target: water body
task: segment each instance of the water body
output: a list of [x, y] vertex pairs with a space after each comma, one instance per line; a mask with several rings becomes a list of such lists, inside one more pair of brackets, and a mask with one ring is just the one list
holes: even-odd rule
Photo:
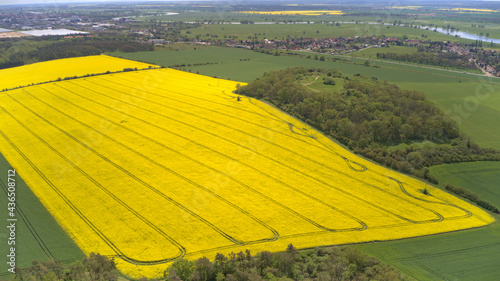
[[[440, 33], [449, 35], [453, 36], [457, 36], [461, 38], [469, 39], [474, 40], [479, 40], [485, 42], [491, 42], [495, 43], [500, 44], [500, 39], [488, 38], [490, 37], [483, 36], [479, 36], [479, 35], [461, 31], [454, 31], [441, 28], [429, 28], [429, 30], [435, 30]], [[427, 27], [418, 27], [424, 29]]]

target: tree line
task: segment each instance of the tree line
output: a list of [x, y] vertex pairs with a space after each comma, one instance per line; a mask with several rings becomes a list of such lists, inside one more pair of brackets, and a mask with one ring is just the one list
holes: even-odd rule
[[[500, 154], [497, 150], [480, 147], [459, 131], [458, 124], [446, 115], [425, 97], [423, 93], [413, 90], [403, 90], [394, 84], [357, 74], [350, 78], [335, 70], [329, 70], [298, 67], [279, 71], [265, 73], [262, 77], [253, 82], [239, 88], [236, 93], [268, 101], [287, 113], [297, 117], [347, 146], [353, 151], [388, 167], [437, 183], [437, 179], [429, 173], [428, 167], [439, 164], [489, 160], [500, 161]], [[314, 91], [298, 82], [308, 75], [332, 78], [343, 83], [343, 88], [337, 91]], [[418, 147], [408, 146], [402, 149], [393, 149], [396, 145], [427, 141], [428, 145]]]
[[[154, 280], [177, 281], [255, 281], [264, 280], [283, 281], [304, 280], [319, 281], [342, 280], [384, 280], [389, 281], [406, 280], [408, 279], [391, 266], [382, 263], [377, 259], [362, 252], [357, 248], [348, 246], [340, 247], [317, 248], [298, 251], [291, 243], [284, 252], [272, 253], [268, 251], [260, 252], [252, 256], [250, 250], [241, 251], [237, 253], [232, 252], [227, 255], [218, 253], [211, 262], [206, 256], [196, 260], [178, 259], [167, 267], [162, 278]], [[16, 272], [12, 279], [20, 281], [115, 281], [119, 279], [120, 274], [113, 259], [99, 254], [92, 253], [82, 260], [78, 260], [68, 265], [64, 265], [59, 261], [33, 261], [31, 266], [24, 268], [16, 267]], [[144, 277], [139, 281], [147, 281], [148, 279]]]
[[170, 281], [247, 281], [272, 280], [278, 281], [311, 280], [323, 281], [338, 280], [408, 280], [391, 266], [383, 264], [377, 259], [367, 255], [353, 247], [340, 247], [320, 248], [298, 251], [291, 243], [284, 252], [272, 253], [268, 251], [264, 251], [252, 256], [249, 250], [237, 253], [230, 253], [229, 255], [217, 254], [213, 262], [204, 257], [194, 261], [190, 261], [183, 259], [175, 261], [165, 272], [165, 280]]

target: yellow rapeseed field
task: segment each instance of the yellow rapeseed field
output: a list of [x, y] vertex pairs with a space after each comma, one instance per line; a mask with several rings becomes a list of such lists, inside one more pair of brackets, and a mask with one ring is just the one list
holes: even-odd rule
[[238, 13], [258, 14], [279, 15], [309, 15], [313, 16], [320, 15], [340, 15], [345, 14], [340, 10], [299, 10], [295, 11], [293, 10], [290, 10], [286, 11], [238, 11]]
[[126, 68], [135, 68], [142, 69], [154, 65], [128, 60], [102, 55], [62, 59], [49, 61], [30, 64], [22, 66], [4, 69], [0, 70], [0, 90], [9, 89], [21, 86], [26, 86], [43, 82], [56, 80], [59, 78], [64, 79], [65, 77], [80, 76], [91, 74], [120, 71]]
[[[85, 253], [96, 252], [115, 257], [119, 270], [133, 277], [159, 277], [171, 261], [180, 258], [196, 259], [205, 256], [211, 259], [219, 252], [225, 254], [249, 249], [254, 253], [264, 250], [279, 251], [291, 243], [298, 248], [397, 239], [433, 234], [483, 226], [495, 221], [486, 212], [449, 194], [415, 179], [384, 168], [350, 153], [309, 126], [257, 100], [232, 94], [238, 83], [169, 69], [154, 69], [83, 78], [44, 84], [0, 93], [0, 151], [15, 168], [54, 217]], [[422, 194], [425, 187], [431, 195]]]

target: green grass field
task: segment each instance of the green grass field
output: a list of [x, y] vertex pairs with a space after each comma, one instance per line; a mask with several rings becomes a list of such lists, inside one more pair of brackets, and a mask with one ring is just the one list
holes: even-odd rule
[[[30, 266], [33, 260], [42, 261], [52, 259], [59, 260], [65, 263], [70, 263], [78, 259], [81, 259], [84, 255], [71, 239], [57, 223], [22, 180], [22, 175], [18, 174], [15, 178], [16, 182], [16, 216], [17, 220], [15, 233], [16, 263], [17, 266], [26, 267]], [[11, 168], [7, 161], [0, 154], [0, 192], [3, 194], [0, 197], [0, 205], [6, 212], [0, 212], [0, 220], [2, 223], [2, 229], [7, 229], [7, 198], [6, 194], [7, 190], [7, 171]], [[12, 275], [8, 270], [7, 261], [8, 250], [11, 246], [7, 245], [8, 233], [2, 230], [0, 238], [0, 262], [2, 265], [0, 272], [0, 278], [7, 278]]]
[[[393, 265], [408, 275], [418, 280], [497, 280], [500, 273], [498, 262], [500, 258], [500, 223], [497, 216], [497, 222], [487, 227], [465, 231], [405, 240], [359, 245], [359, 248]], [[477, 193], [480, 197], [496, 205], [500, 205], [500, 162], [475, 162], [454, 164], [431, 167], [431, 173], [437, 176], [441, 183], [448, 182], [458, 185]]]
[[[500, 131], [491, 129], [491, 124], [500, 124], [500, 79], [480, 76], [410, 65], [377, 61], [371, 61], [371, 65], [380, 67], [368, 67], [363, 65], [364, 59], [348, 58], [351, 63], [324, 61], [288, 56], [273, 56], [242, 49], [212, 47], [198, 50], [146, 52], [136, 53], [113, 53], [113, 55], [167, 66], [181, 63], [190, 64], [210, 62], [215, 64], [192, 66], [185, 66], [186, 70], [197, 72], [201, 74], [245, 82], [250, 82], [261, 76], [265, 72], [297, 66], [312, 67], [319, 67], [327, 69], [336, 69], [347, 75], [362, 73], [368, 76], [395, 83], [404, 89], [423, 91], [428, 98], [459, 123], [463, 132], [470, 136], [472, 140], [482, 146], [500, 149]], [[246, 58], [250, 60], [240, 61], [238, 58]], [[326, 58], [333, 58], [329, 54]]]
[[430, 168], [431, 173], [438, 177], [441, 183], [445, 183], [448, 182], [458, 186], [464, 187], [476, 193], [480, 198], [500, 207], [500, 162], [473, 162], [469, 163], [450, 164], [435, 166]]
[[500, 258], [500, 223], [496, 223], [483, 228], [412, 239], [359, 245], [357, 247], [367, 253], [376, 256], [384, 262], [391, 264], [408, 276], [418, 280], [497, 280], [500, 273], [498, 262]]

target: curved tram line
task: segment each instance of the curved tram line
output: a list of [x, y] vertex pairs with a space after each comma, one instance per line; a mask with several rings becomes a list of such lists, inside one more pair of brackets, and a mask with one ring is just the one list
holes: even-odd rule
[[[307, 197], [358, 222], [360, 227], [345, 229], [334, 229], [323, 226], [306, 217], [294, 210], [286, 206], [272, 198], [229, 175], [208, 165], [197, 160], [169, 147], [150, 138], [99, 115], [82, 108], [82, 109], [100, 117], [122, 128], [140, 136], [168, 150], [187, 158], [192, 161], [217, 173], [224, 176], [251, 191], [263, 197], [273, 203], [301, 218], [321, 229], [332, 232], [350, 231], [357, 230], [365, 230], [367, 227], [365, 223], [349, 214], [333, 206], [290, 185], [255, 168], [237, 159], [212, 149], [185, 137], [174, 132], [150, 123], [142, 119], [125, 113], [92, 100], [88, 99], [93, 102], [97, 103], [110, 109], [121, 113], [129, 117], [136, 119], [149, 125], [168, 132], [205, 148], [224, 157], [226, 157], [240, 164], [258, 172]], [[79, 95], [67, 89], [63, 88], [63, 89], [76, 95]], [[135, 153], [139, 153], [130, 148], [126, 147]], [[155, 112], [146, 109], [142, 109], [153, 113]], [[93, 90], [84, 87], [80, 85], [82, 87], [88, 90], [93, 91]], [[66, 101], [69, 103], [81, 108], [73, 103]], [[137, 107], [136, 105], [130, 104], [129, 105]]]
[[[369, 205], [398, 218], [412, 223], [433, 222], [442, 220], [442, 216], [438, 214], [434, 211], [413, 202], [409, 202], [409, 203], [432, 212], [436, 215], [436, 219], [432, 219], [421, 221], [412, 220], [396, 214], [367, 200], [361, 198], [340, 188], [331, 185], [309, 175], [301, 171], [286, 165], [278, 161], [261, 154], [259, 153], [261, 152], [253, 151], [281, 165], [289, 168], [313, 180], [321, 183], [331, 188], [339, 191], [351, 197], [353, 197]], [[235, 130], [239, 132], [266, 142], [309, 160], [330, 170], [330, 168], [324, 164], [320, 163], [280, 145], [250, 134], [244, 131], [230, 127], [223, 123], [207, 119], [206, 120], [225, 127]], [[121, 101], [131, 106], [136, 107], [181, 124], [192, 127], [196, 129], [226, 140], [230, 142], [231, 141], [202, 129], [170, 117], [133, 104]], [[364, 182], [343, 172], [337, 170], [335, 171], [354, 180], [373, 187], [394, 197], [401, 199], [403, 198], [378, 187]], [[201, 118], [200, 116], [169, 106], [149, 100], [143, 99], [152, 103], [191, 115]], [[97, 85], [120, 93], [138, 98], [138, 97], [128, 93], [107, 87], [94, 82], [90, 82]], [[75, 83], [68, 82], [77, 85], [88, 90], [107, 97], [111, 99], [116, 100], [115, 98], [109, 96]], [[338, 153], [334, 151], [333, 154], [344, 157]], [[161, 96], [147, 91], [144, 91], [150, 94]], [[285, 122], [281, 119], [277, 119], [281, 122]], [[218, 111], [212, 110], [211, 111], [219, 113]], [[298, 191], [299, 193], [303, 193], [302, 191]], [[176, 134], [170, 131], [169, 132]]]
[[[369, 205], [392, 215], [400, 219], [414, 223], [420, 223], [428, 221], [433, 222], [442, 220], [442, 216], [434, 211], [413, 202], [407, 202], [436, 214], [436, 219], [434, 219], [419, 221], [412, 220], [396, 214], [367, 200], [361, 198], [340, 188], [331, 185], [311, 176], [308, 174], [284, 164], [278, 161], [254, 151], [260, 155], [291, 169], [313, 180], [321, 183], [331, 188], [339, 191], [351, 197], [353, 197]], [[203, 119], [221, 126], [234, 130], [251, 137], [256, 138], [294, 154], [298, 155], [312, 162], [331, 170], [331, 168], [308, 157], [300, 154], [287, 148], [275, 143], [251, 134], [247, 132], [229, 126], [223, 123], [208, 119], [202, 117], [187, 111], [181, 110], [177, 108], [143, 98], [141, 99], [158, 105], [164, 107]], [[124, 103], [141, 109], [154, 114], [181, 124], [192, 127], [196, 129], [226, 140], [230, 142], [231, 141], [202, 129], [157, 112], [138, 106], [134, 104], [121, 101]], [[377, 186], [362, 181], [357, 178], [347, 174], [336, 169], [335, 171], [354, 180], [375, 188], [393, 197], [401, 199], [402, 198]], [[141, 98], [134, 95], [93, 82], [89, 82], [111, 90], [117, 92], [137, 98]], [[114, 100], [118, 100], [117, 99], [75, 83], [68, 82]], [[323, 150], [334, 154], [344, 159], [342, 155], [335, 151], [331, 151], [327, 149], [323, 149]], [[142, 91], [150, 94], [164, 97], [164, 96], [146, 91]], [[220, 114], [227, 115], [214, 110], [209, 110]], [[281, 122], [287, 123], [282, 119], [276, 118]], [[300, 189], [298, 193], [303, 193]], [[172, 134], [176, 134], [170, 131]]]
[[[324, 146], [323, 150], [334, 154], [340, 157], [345, 161], [349, 168], [355, 171], [362, 172], [367, 171], [366, 167], [356, 162], [348, 160], [348, 159], [336, 151], [332, 150], [318, 140], [320, 145]], [[390, 212], [391, 214], [396, 216], [401, 219], [409, 221], [412, 223], [416, 223], [435, 222], [443, 220], [443, 216], [433, 210], [419, 205], [412, 202], [414, 204], [431, 212], [435, 214], [437, 218], [429, 220], [423, 221], [415, 221], [407, 219]], [[168, 106], [146, 99], [147, 101], [182, 112], [187, 114], [194, 115], [200, 118], [202, 117]], [[288, 122], [282, 119], [271, 113], [267, 110], [258, 106], [258, 107], [266, 112], [270, 115], [274, 116], [275, 119], [288, 124]], [[120, 92], [127, 95], [134, 96], [128, 93], [107, 87], [98, 83], [92, 82], [92, 83], [100, 86], [106, 88], [108, 88], [115, 91]], [[244, 133], [246, 133], [240, 130], [226, 126], [227, 125], [211, 120], [207, 120], [218, 124]], [[237, 119], [242, 119], [230, 115], [224, 114], [212, 109], [206, 109], [208, 110]], [[395, 195], [370, 184], [369, 185], [389, 194], [394, 197]], [[161, 95], [153, 93], [146, 91], [150, 94], [166, 98], [168, 97]], [[463, 210], [463, 209], [455, 205], [444, 203], [444, 205], [448, 205]], [[359, 166], [361, 168], [357, 169], [351, 165], [351, 162]], [[311, 161], [316, 162], [304, 156], [299, 154], [301, 156]], [[451, 217], [446, 219], [459, 218], [463, 216], [461, 216], [457, 217]], [[173, 91], [168, 90], [168, 92], [178, 93]], [[177, 120], [173, 121], [179, 122], [184, 124], [186, 124]], [[282, 147], [276, 144], [270, 143], [282, 148]], [[295, 153], [288, 149], [284, 148], [290, 152]], [[103, 80], [109, 81], [110, 80], [100, 78]], [[181, 101], [182, 103], [189, 104], [189, 103]], [[166, 118], [170, 118], [166, 116], [160, 115]], [[318, 163], [319, 164], [326, 167], [324, 164]], [[198, 107], [203, 108], [199, 104]], [[385, 208], [384, 211], [389, 212]], [[368, 203], [373, 206], [370, 202], [366, 202]], [[268, 130], [270, 128], [264, 127]], [[373, 173], [381, 175], [376, 172]], [[352, 179], [360, 181], [355, 178]], [[267, 141], [262, 139], [260, 140]], [[202, 129], [196, 128], [200, 130]], [[278, 132], [282, 134], [284, 133]]]
[[[148, 188], [190, 214], [209, 226], [217, 232], [232, 242], [239, 245], [248, 245], [258, 243], [275, 241], [279, 238], [279, 234], [271, 227], [249, 213], [233, 203], [223, 198], [215, 193], [196, 183], [188, 179], [176, 172], [163, 165], [141, 153], [136, 151], [113, 138], [78, 120], [70, 116], [50, 105], [42, 101], [29, 93], [24, 91], [29, 95], [53, 109], [64, 115], [74, 121], [79, 123], [88, 128], [107, 138], [144, 159], [184, 180], [197, 187], [212, 194], [215, 197], [226, 203], [249, 217], [266, 228], [273, 233], [273, 237], [252, 241], [240, 241], [232, 237], [218, 228], [207, 220], [193, 212], [186, 207], [145, 182], [144, 183]], [[99, 115], [95, 114], [103, 119], [116, 125], [117, 126], [127, 129], [127, 128], [117, 123], [111, 121]], [[105, 161], [115, 163], [112, 165], [119, 165], [102, 156]], [[91, 112], [80, 107], [82, 109], [91, 113]], [[77, 140], [72, 135], [71, 138]], [[131, 175], [135, 177], [132, 173], [127, 173]]]
[[[116, 256], [128, 262], [135, 264], [144, 264], [140, 262], [127, 256], [105, 235], [66, 197], [45, 175], [8, 137], [0, 128], [0, 134], [11, 146], [34, 170], [54, 192], [56, 192], [61, 199], [74, 211], [77, 216], [81, 218], [84, 223], [92, 229], [97, 236], [107, 245], [115, 252]], [[173, 261], [185, 255], [185, 249], [181, 254], [168, 260], [164, 261], [164, 263], [168, 262]], [[2, 111], [6, 112], [4, 108], [0, 107]]]
[[[131, 212], [138, 218], [157, 231], [161, 235], [173, 244], [180, 250], [180, 254], [174, 257], [166, 259], [151, 261], [143, 261], [131, 258], [124, 255], [122, 253], [117, 255], [125, 260], [134, 264], [141, 264], [148, 265], [166, 263], [182, 257], [186, 254], [185, 248], [165, 233], [159, 228], [145, 218], [130, 207], [124, 202], [117, 198], [112, 192], [108, 190], [75, 165], [49, 144], [47, 143], [37, 135], [9, 113], [3, 110], [21, 125], [62, 158], [104, 191], [117, 202]], [[272, 228], [268, 227], [273, 233], [273, 237], [256, 241], [244, 242], [238, 241], [234, 244], [242, 245], [246, 245], [254, 243], [259, 243], [273, 241], [277, 240], [279, 238], [279, 234]], [[20, 103], [21, 105], [41, 119], [48, 123], [57, 129], [62, 130], [39, 115], [26, 107]], [[73, 137], [68, 134], [68, 136], [93, 152], [99, 154], [89, 147], [82, 143], [81, 143]], [[135, 177], [134, 179], [139, 179], [120, 167], [119, 169], [125, 172], [130, 176]], [[111, 164], [113, 163], [102, 155], [103, 160]], [[250, 214], [246, 213], [247, 216], [254, 217]], [[182, 206], [178, 202], [178, 207]], [[208, 221], [203, 221], [204, 223], [208, 223]], [[212, 226], [216, 228], [213, 224]], [[227, 238], [227, 233], [225, 236]]]
[[[272, 120], [286, 123], [289, 127], [289, 130], [293, 133], [301, 136], [305, 136], [313, 139], [317, 138], [311, 134], [301, 134], [294, 131], [294, 125], [288, 122], [254, 103], [252, 98], [248, 97], [249, 102], [253, 105], [267, 113], [269, 115], [265, 115], [249, 110], [243, 109], [240, 107], [233, 106], [185, 94], [183, 93], [171, 90], [166, 90], [160, 87], [150, 86], [154, 88], [178, 95], [192, 98], [228, 107], [237, 110], [242, 111], [263, 117]], [[197, 105], [173, 98], [170, 96], [166, 96], [143, 90], [142, 91], [153, 95], [174, 100], [192, 106], [197, 107], [239, 120], [252, 124], [285, 136], [310, 144], [312, 143], [307, 142], [302, 139], [285, 134], [282, 132], [241, 118], [208, 108]], [[344, 159], [349, 168], [355, 171], [367, 171], [366, 167], [358, 163], [350, 161], [348, 159], [337, 152], [328, 150], [328, 152], [333, 153]], [[102, 77], [97, 77], [101, 80], [119, 85], [122, 85], [115, 81], [106, 79]], [[91, 83], [116, 91], [123, 92], [100, 84], [95, 82]], [[351, 163], [358, 165], [359, 169], [353, 167]], [[325, 150], [322, 146], [313, 145], [316, 147]], [[232, 96], [222, 91], [223, 95]], [[114, 77], [116, 78], [126, 80], [118, 76]]]

